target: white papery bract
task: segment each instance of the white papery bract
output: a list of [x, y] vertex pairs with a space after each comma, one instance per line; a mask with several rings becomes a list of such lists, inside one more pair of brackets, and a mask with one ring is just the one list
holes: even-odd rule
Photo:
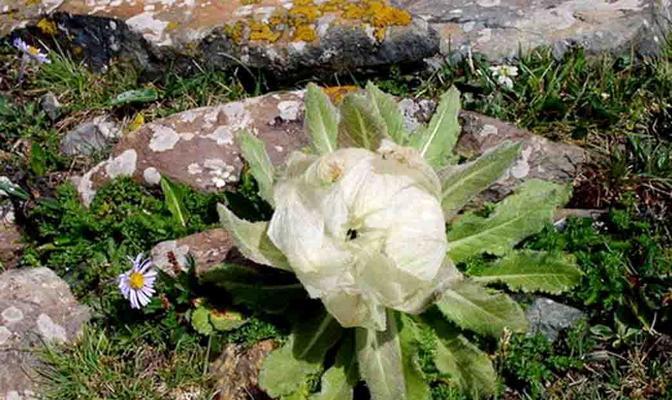
[[446, 256], [447, 244], [443, 214], [439, 198], [440, 182], [435, 172], [415, 150], [384, 140], [377, 152], [359, 148], [344, 148], [321, 157], [295, 153], [289, 160], [285, 175], [274, 187], [275, 212], [269, 226], [268, 234], [273, 243], [285, 254], [294, 272], [313, 298], [320, 298], [329, 312], [345, 327], [362, 327], [385, 330], [385, 307], [412, 313], [422, 311], [441, 287], [460, 278], [460, 274]]

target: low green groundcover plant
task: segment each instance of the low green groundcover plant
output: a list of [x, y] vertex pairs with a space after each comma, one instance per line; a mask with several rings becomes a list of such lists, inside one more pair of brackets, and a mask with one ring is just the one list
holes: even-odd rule
[[[501, 177], [518, 157], [522, 145], [506, 142], [470, 162], [459, 164], [453, 150], [459, 135], [460, 93], [454, 88], [445, 93], [428, 125], [411, 134], [404, 127], [403, 117], [393, 97], [368, 84], [365, 92], [346, 95], [338, 110], [317, 86], [309, 84], [306, 95], [306, 126], [313, 143], [309, 150], [294, 152], [280, 171], [273, 167], [261, 141], [245, 131], [236, 136], [249, 169], [258, 184], [260, 196], [274, 208], [270, 221], [251, 222], [240, 218], [222, 204], [218, 208], [223, 226], [231, 233], [241, 254], [255, 263], [226, 263], [208, 273], [204, 280], [226, 289], [237, 303], [285, 315], [296, 322], [286, 342], [266, 359], [259, 377], [261, 387], [272, 397], [287, 399], [346, 399], [354, 397], [355, 388], [363, 379], [373, 400], [428, 399], [431, 391], [419, 363], [420, 342], [427, 343], [426, 334], [433, 336], [432, 362], [441, 376], [473, 398], [495, 393], [497, 377], [489, 356], [466, 338], [474, 334], [499, 338], [504, 331], [523, 332], [527, 322], [520, 306], [504, 292], [489, 287], [495, 285], [515, 291], [557, 293], [570, 289], [582, 277], [572, 257], [565, 254], [513, 249], [520, 241], [538, 232], [552, 220], [555, 209], [569, 201], [570, 188], [541, 180], [528, 180], [507, 198], [492, 207], [487, 214], [463, 211], [473, 198]], [[467, 260], [487, 253], [490, 262], [463, 274], [456, 266]], [[222, 330], [229, 330], [239, 319], [212, 315], [210, 321], [215, 329], [223, 323]], [[200, 311], [197, 325], [203, 330], [210, 329], [206, 312]]]

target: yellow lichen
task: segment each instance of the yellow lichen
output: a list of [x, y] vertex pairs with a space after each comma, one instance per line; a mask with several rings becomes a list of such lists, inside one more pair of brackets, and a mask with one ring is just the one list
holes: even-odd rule
[[171, 31], [176, 29], [180, 26], [179, 25], [178, 23], [174, 21], [169, 21], [166, 27], [166, 30]]
[[41, 0], [27, 0], [26, 3], [26, 5], [30, 6], [34, 5], [38, 5], [41, 4]]
[[311, 42], [317, 39], [317, 33], [312, 25], [301, 25], [296, 27], [293, 35], [292, 40], [296, 41], [300, 41]]
[[314, 4], [313, 0], [295, 0], [292, 8], [289, 9], [288, 14], [290, 18], [290, 22], [293, 26], [297, 26], [312, 23], [316, 21], [322, 14], [319, 7]]
[[269, 24], [261, 22], [255, 21], [250, 21], [249, 24], [250, 31], [249, 40], [254, 41], [266, 41], [270, 43], [274, 43], [281, 37], [282, 33], [278, 32], [274, 32], [271, 28]]
[[258, 4], [262, 1], [260, 0], [241, 0], [241, 4], [244, 5], [249, 5]]
[[53, 21], [46, 18], [41, 18], [36, 25], [37, 27], [43, 34], [53, 36], [57, 34], [58, 30], [56, 25]]
[[323, 88], [324, 93], [330, 98], [333, 103], [337, 104], [341, 103], [342, 99], [348, 94], [353, 93], [360, 89], [356, 86], [349, 85], [347, 86], [337, 86], [327, 87]]
[[72, 51], [75, 56], [79, 56], [83, 54], [84, 50], [81, 46], [73, 46], [72, 49]]
[[[377, 41], [384, 40], [388, 26], [405, 26], [411, 24], [412, 18], [408, 12], [390, 5], [387, 0], [326, 0], [318, 5], [314, 0], [295, 0], [291, 8], [287, 10], [280, 6], [266, 23], [251, 18], [245, 21], [240, 21], [226, 27], [225, 32], [235, 43], [241, 43], [246, 40], [257, 41], [276, 42], [284, 36], [290, 40], [312, 42], [319, 38], [316, 31], [315, 26], [319, 18], [328, 13], [334, 14], [344, 20], [368, 24], [374, 29], [373, 34]], [[260, 3], [256, 0], [241, 0], [241, 4], [247, 5]]]

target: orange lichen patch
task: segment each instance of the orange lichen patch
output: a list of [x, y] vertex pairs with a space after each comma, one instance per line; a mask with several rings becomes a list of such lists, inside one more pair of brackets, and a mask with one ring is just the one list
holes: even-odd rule
[[43, 34], [53, 36], [57, 34], [58, 30], [56, 24], [52, 21], [46, 18], [41, 18], [36, 25], [37, 27]]
[[313, 26], [311, 25], [301, 25], [296, 28], [292, 37], [292, 40], [296, 41], [300, 41], [311, 42], [317, 40], [318, 36]]
[[316, 6], [313, 0], [295, 0], [292, 8], [288, 10], [288, 14], [291, 20], [294, 21], [295, 26], [301, 24], [311, 23], [316, 21], [322, 14], [322, 12], [318, 6]]
[[[405, 26], [411, 24], [412, 18], [408, 12], [392, 6], [385, 0], [327, 0], [318, 5], [314, 0], [295, 0], [291, 8], [287, 10], [279, 6], [272, 17], [266, 22], [250, 19], [237, 22], [233, 25], [226, 28], [226, 32], [234, 42], [240, 43], [246, 40], [257, 41], [276, 42], [284, 36], [293, 41], [299, 41], [312, 42], [319, 39], [315, 27], [318, 19], [328, 13], [334, 14], [344, 20], [368, 24], [374, 28], [374, 36], [379, 42], [384, 39], [388, 26]], [[242, 4], [257, 4], [245, 0], [241, 0]]]
[[335, 86], [323, 88], [324, 93], [330, 98], [332, 102], [336, 104], [340, 103], [347, 94], [353, 93], [358, 91], [360, 87], [349, 85], [347, 86]]
[[276, 32], [272, 30], [269, 24], [256, 21], [250, 21], [249, 24], [250, 32], [249, 36], [249, 40], [254, 41], [266, 41], [270, 43], [274, 43], [282, 36], [282, 32]]

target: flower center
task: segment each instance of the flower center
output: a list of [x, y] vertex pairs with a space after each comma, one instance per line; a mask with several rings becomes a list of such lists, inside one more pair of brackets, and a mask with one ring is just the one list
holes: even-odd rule
[[137, 290], [138, 290], [144, 287], [144, 275], [138, 272], [133, 272], [130, 274], [129, 281], [130, 285], [132, 289]]
[[39, 49], [35, 47], [31, 46], [28, 46], [28, 49], [27, 49], [30, 54], [35, 56], [39, 54]]
[[357, 238], [358, 234], [357, 230], [353, 229], [349, 229], [346, 234], [346, 240], [353, 240]]

